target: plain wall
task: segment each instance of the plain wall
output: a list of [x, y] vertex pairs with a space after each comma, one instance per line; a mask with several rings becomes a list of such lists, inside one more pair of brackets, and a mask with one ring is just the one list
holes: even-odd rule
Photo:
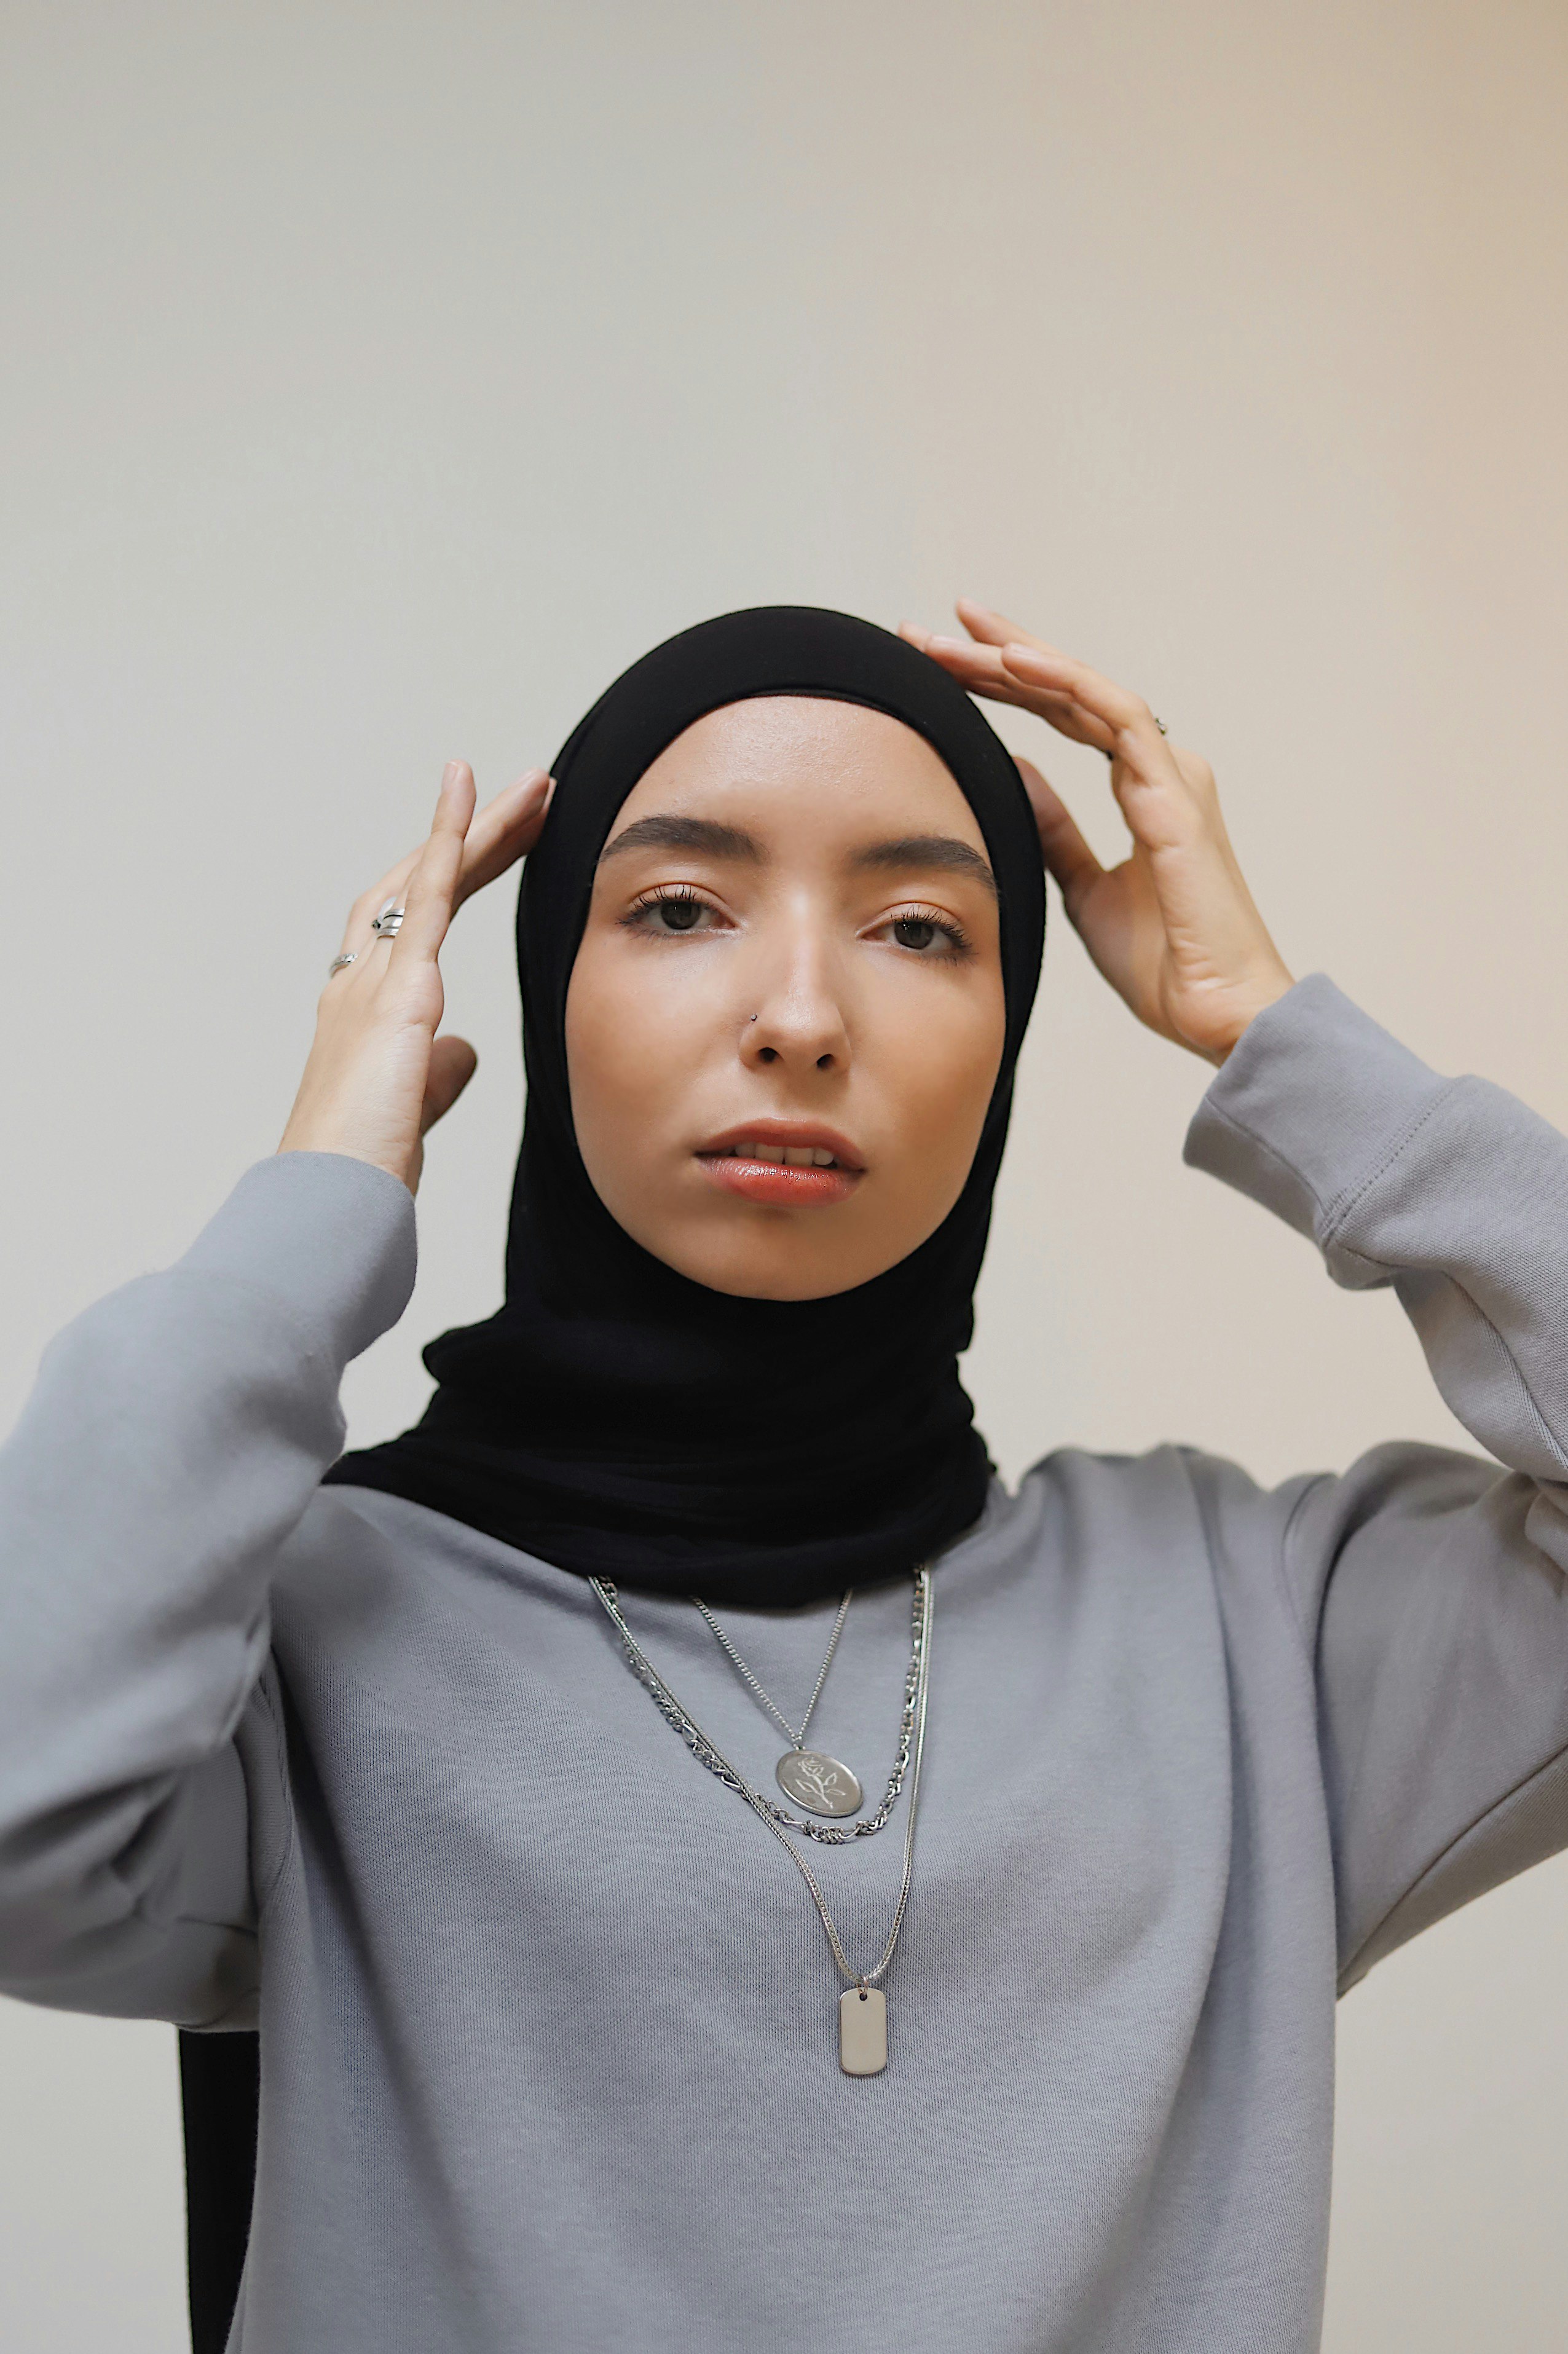
[[[1442, 1070], [1481, 1070], [1568, 1127], [1564, 599], [1568, 25], [1557, 0], [1123, 0], [960, 8], [935, 0], [664, 0], [661, 6], [8, 4], [0, 18], [5, 849], [0, 954], [6, 1056], [0, 1405], [9, 1419], [49, 1333], [104, 1289], [175, 1255], [282, 1125], [345, 904], [424, 830], [444, 757], [466, 754], [488, 790], [553, 750], [602, 684], [658, 637], [728, 606], [791, 599], [936, 622], [967, 588], [1136, 686], [1215, 766], [1241, 859], [1293, 970], [1321, 969]], [[1141, 1033], [1095, 977], [1056, 908], [968, 1373], [1008, 1474], [1059, 1443], [1123, 1450], [1180, 1437], [1282, 1478], [1398, 1436], [1461, 1440], [1392, 1298], [1339, 1294], [1307, 1246], [1179, 1161], [1206, 1067]], [[1568, 1863], [1503, 1890], [1388, 1962], [1343, 2005], [1330, 2349], [1543, 2354], [1568, 2339]], [[182, 2344], [181, 2201], [172, 2031], [0, 2006], [0, 2331], [9, 2354]], [[493, 1306], [520, 1101], [509, 883], [464, 913], [446, 957], [450, 1020], [481, 1047], [481, 1076], [429, 1154], [415, 1303], [349, 1380], [355, 1442], [400, 1427], [421, 1405], [420, 1341]], [[1002, 731], [1058, 780], [1103, 850], [1119, 839], [1100, 759], [1007, 714]]]

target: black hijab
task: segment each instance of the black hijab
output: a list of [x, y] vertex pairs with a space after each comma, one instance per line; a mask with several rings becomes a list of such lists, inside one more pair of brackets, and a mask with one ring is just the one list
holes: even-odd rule
[[[1014, 1066], [1038, 981], [1045, 897], [1037, 831], [1013, 761], [969, 695], [935, 662], [877, 626], [828, 610], [780, 607], [734, 612], [670, 639], [622, 673], [574, 731], [556, 763], [556, 792], [539, 845], [526, 862], [516, 917], [528, 1105], [512, 1203], [503, 1308], [484, 1322], [442, 1334], [423, 1353], [438, 1388], [420, 1423], [393, 1441], [341, 1458], [328, 1480], [381, 1489], [427, 1505], [569, 1571], [729, 1602], [790, 1605], [915, 1566], [969, 1527], [982, 1510], [991, 1467], [955, 1363], [972, 1334], [972, 1303], [1011, 1107]], [[936, 1233], [900, 1263], [849, 1292], [801, 1303], [736, 1298], [709, 1289], [656, 1260], [615, 1223], [588, 1182], [572, 1125], [565, 1042], [565, 1002], [599, 858], [623, 802], [650, 764], [688, 726], [722, 705], [782, 692], [845, 699], [891, 715], [921, 735], [945, 761], [975, 813], [1000, 885], [1005, 1049], [973, 1165], [959, 1199]]]

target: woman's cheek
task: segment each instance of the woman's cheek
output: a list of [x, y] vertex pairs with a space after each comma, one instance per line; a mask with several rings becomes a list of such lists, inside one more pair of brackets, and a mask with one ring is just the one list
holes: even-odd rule
[[623, 1086], [640, 1096], [665, 1100], [683, 1075], [689, 1076], [714, 1019], [714, 991], [696, 969], [705, 960], [676, 954], [652, 958], [628, 974], [614, 993], [612, 1019], [606, 1026], [614, 1030], [613, 1050]]
[[1000, 1065], [1003, 1021], [1000, 1006], [966, 1002], [940, 1009], [907, 1033], [901, 1049], [900, 1124], [907, 1178], [935, 1206], [932, 1229], [957, 1200], [971, 1166]]
[[690, 1129], [693, 1093], [713, 1059], [715, 991], [691, 970], [702, 960], [676, 955], [649, 957], [615, 979], [596, 1008], [591, 1037], [586, 1029], [582, 1039], [583, 1068], [592, 1072], [593, 1120], [600, 1156], [631, 1167], [640, 1188], [656, 1184], [662, 1150]]

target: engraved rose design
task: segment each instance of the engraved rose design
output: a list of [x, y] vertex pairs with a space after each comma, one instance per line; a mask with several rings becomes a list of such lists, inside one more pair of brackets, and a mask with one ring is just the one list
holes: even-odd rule
[[793, 1764], [792, 1776], [804, 1796], [815, 1798], [827, 1807], [838, 1806], [849, 1794], [846, 1776], [832, 1760], [813, 1753], [799, 1753]]

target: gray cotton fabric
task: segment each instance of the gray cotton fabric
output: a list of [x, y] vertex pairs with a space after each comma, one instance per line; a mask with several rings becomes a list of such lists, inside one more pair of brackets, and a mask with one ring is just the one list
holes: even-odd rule
[[[413, 1204], [385, 1172], [331, 1154], [280, 1157], [253, 1167], [184, 1258], [92, 1307], [54, 1341], [0, 1471], [0, 1984], [30, 2001], [213, 2028], [261, 2022], [262, 2095], [257, 2215], [232, 2346], [247, 2354], [633, 2354], [829, 2347], [917, 2354], [1302, 2354], [1318, 2344], [1327, 2230], [1334, 1995], [1419, 1928], [1568, 1841], [1568, 1141], [1493, 1085], [1437, 1076], [1317, 975], [1255, 1020], [1195, 1114], [1185, 1155], [1313, 1236], [1340, 1284], [1395, 1287], [1446, 1399], [1496, 1460], [1408, 1443], [1270, 1489], [1193, 1449], [1050, 1454], [938, 1564], [929, 1728], [910, 1913], [887, 1982], [891, 2054], [885, 2075], [849, 2080], [836, 2064], [837, 1976], [801, 1878], [754, 1816], [690, 1755], [632, 1678], [585, 1583], [402, 1499], [316, 1483], [341, 1447], [340, 1371], [401, 1312], [414, 1273]], [[858, 1596], [812, 1732], [879, 1792], [891, 1761], [908, 1643], [909, 1583]], [[628, 1617], [676, 1691], [745, 1771], [765, 1782], [780, 1744], [689, 1604], [628, 1595]], [[870, 1962], [886, 1935], [898, 1881], [902, 1811], [877, 1838], [811, 1855], [852, 1956]], [[726, 1613], [768, 1689], [804, 1704], [833, 1613]]]

